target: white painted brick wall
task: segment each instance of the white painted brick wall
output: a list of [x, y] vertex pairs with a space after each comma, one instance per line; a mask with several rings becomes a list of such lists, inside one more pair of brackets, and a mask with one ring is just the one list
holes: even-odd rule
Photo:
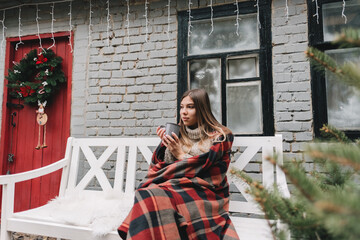
[[311, 97], [310, 66], [305, 56], [304, 52], [308, 46], [307, 15], [306, 0], [292, 0], [288, 1], [289, 11], [289, 18], [287, 19], [285, 15], [285, 1], [279, 0], [274, 0], [272, 11], [272, 30], [273, 52], [273, 74], [274, 100], [275, 129], [277, 133], [282, 134], [284, 139], [284, 150], [291, 153], [285, 154], [291, 158], [301, 159], [304, 157], [298, 152], [304, 149], [304, 143], [313, 140], [313, 121]]

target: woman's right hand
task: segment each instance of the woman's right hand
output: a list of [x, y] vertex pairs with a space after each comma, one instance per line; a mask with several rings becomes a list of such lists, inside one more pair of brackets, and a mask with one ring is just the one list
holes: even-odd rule
[[[156, 132], [160, 139], [163, 140], [163, 139], [165, 135], [165, 128], [161, 127], [163, 126], [158, 126]], [[164, 145], [164, 142], [163, 143]]]

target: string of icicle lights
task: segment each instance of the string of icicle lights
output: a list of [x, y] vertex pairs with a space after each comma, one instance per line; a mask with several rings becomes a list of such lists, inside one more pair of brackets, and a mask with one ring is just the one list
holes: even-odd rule
[[69, 44], [71, 53], [73, 52], [72, 39], [72, 26], [73, 28], [72, 23], [72, 2], [70, 2], [69, 5], [69, 14], [68, 12], [69, 18], [69, 38], [68, 36], [69, 40]]
[[109, 48], [110, 44], [110, 32], [109, 34], [110, 28], [110, 0], [107, 0], [107, 9], [106, 7], [107, 13], [107, 29], [106, 27], [107, 35], [107, 45]]
[[[50, 4], [51, 9], [50, 13], [51, 17], [51, 34], [52, 44], [48, 49], [55, 46], [54, 28], [55, 16], [55, 4], [69, 2], [69, 43], [71, 51], [73, 51], [72, 40], [72, 32], [73, 28], [72, 21], [72, 4], [73, 0], [64, 0], [60, 1], [54, 1], [35, 3], [27, 3], [0, 9], [0, 11], [4, 11], [0, 20], [0, 28], [3, 32], [1, 34], [2, 38], [0, 46], [1, 56], [4, 50], [4, 45], [6, 38], [5, 30], [6, 32], [5, 20], [6, 10], [18, 8], [18, 36], [19, 40], [15, 47], [18, 51], [19, 45], [24, 44], [22, 41], [22, 6], [36, 6], [36, 20], [37, 34], [39, 41], [39, 48], [43, 49], [40, 34], [40, 20], [39, 11], [40, 13], [39, 5], [43, 5]], [[130, 14], [130, 0], [126, 0], [126, 32], [127, 43], [130, 44], [130, 22], [129, 18]], [[144, 15], [145, 19], [145, 41], [148, 41], [149, 33], [148, 26], [149, 22], [148, 15], [148, 9], [149, 1], [145, 0], [145, 11]], [[171, 11], [171, 0], [167, 0], [167, 29], [166, 33], [170, 41]], [[192, 6], [193, 4], [191, 0], [188, 0], [188, 36], [190, 37], [193, 26], [192, 25]], [[90, 47], [92, 40], [91, 36], [92, 30], [92, 0], [89, 0], [89, 27], [88, 38]], [[240, 22], [239, 1], [235, 0], [236, 10], [235, 9], [236, 15], [236, 34], [240, 35]], [[109, 32], [110, 28], [110, 0], [107, 0], [107, 42], [109, 47], [109, 42], [110, 36]], [[209, 32], [209, 36], [214, 32], [213, 1], [209, 0], [211, 28]], [[315, 6], [315, 14], [312, 16], [316, 18], [317, 23], [319, 23], [319, 11], [320, 7], [317, 0], [312, 0]], [[344, 20], [345, 24], [347, 23], [347, 18], [345, 14], [346, 0], [342, 0], [342, 7], [341, 16]], [[259, 7], [260, 0], [253, 0], [256, 1], [255, 5], [257, 8], [257, 19], [258, 27], [261, 28], [259, 15], [260, 5]], [[289, 0], [285, 0], [285, 15], [288, 20], [289, 17]]]
[[236, 32], [237, 36], [240, 36], [239, 28], [240, 26], [240, 15], [239, 11], [238, 0], [236, 0], [235, 4], [236, 6], [236, 11], [235, 9], [236, 17], [236, 22], [235, 24], [236, 28]]
[[24, 44], [21, 39], [21, 31], [22, 33], [21, 26], [22, 26], [21, 21], [21, 7], [19, 7], [18, 18], [18, 33], [19, 41], [17, 44], [16, 42], [15, 49], [17, 51], [20, 44]]
[[92, 12], [93, 14], [92, 9], [92, 2], [93, 1], [89, 0], [89, 18], [88, 33], [88, 47], [90, 47], [92, 42], [92, 36], [91, 38], [92, 28]]
[[51, 46], [46, 49], [50, 49], [55, 46], [54, 30], [54, 22], [56, 21], [54, 15], [55, 3], [53, 3], [51, 7], [51, 12], [50, 12], [52, 20], [51, 21], [51, 36], [52, 36], [51, 38], [53, 42]]
[[171, 0], [168, 0], [167, 8], [168, 14], [167, 21], [168, 25], [167, 26], [167, 35], [169, 41], [170, 39], [170, 30], [171, 14]]
[[40, 47], [41, 51], [44, 51], [44, 48], [43, 48], [41, 39], [40, 34], [39, 19], [40, 19], [39, 14], [39, 10], [40, 12], [38, 5], [36, 5], [36, 20], [37, 32], [37, 36], [39, 40], [39, 49]]
[[4, 55], [3, 54], [3, 49], [5, 38], [5, 28], [6, 30], [5, 21], [5, 10], [3, 10], [3, 16], [1, 21], [0, 19], [0, 21], [2, 25], [2, 40], [0, 46], [0, 56]]

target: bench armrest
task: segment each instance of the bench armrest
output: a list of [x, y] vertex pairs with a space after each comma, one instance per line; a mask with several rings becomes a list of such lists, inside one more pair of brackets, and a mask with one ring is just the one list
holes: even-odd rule
[[41, 168], [20, 173], [8, 175], [1, 175], [0, 178], [0, 185], [3, 185], [7, 184], [20, 182], [28, 180], [42, 176], [56, 171], [63, 168], [69, 163], [69, 159], [65, 158], [56, 162]]
[[69, 158], [65, 158], [56, 162], [41, 168], [21, 173], [9, 175], [4, 175], [0, 176], [0, 185], [2, 185], [2, 195], [1, 218], [1, 229], [5, 228], [7, 223], [7, 219], [13, 215], [14, 207], [15, 184], [24, 181], [32, 179], [43, 176], [64, 168], [69, 164]]

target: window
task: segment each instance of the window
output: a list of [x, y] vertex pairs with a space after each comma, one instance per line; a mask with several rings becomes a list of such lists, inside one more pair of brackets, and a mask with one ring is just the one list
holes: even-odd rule
[[235, 135], [274, 135], [273, 99], [271, 57], [271, 7], [271, 1], [261, 1], [259, 8], [260, 14], [258, 19], [257, 8], [252, 1], [238, 3], [239, 15], [237, 28], [236, 5], [232, 4], [213, 7], [213, 18], [211, 19], [211, 8], [195, 9], [191, 11], [191, 33], [188, 35], [188, 11], [179, 12], [178, 61], [178, 92], [179, 106], [181, 96], [186, 90], [196, 88], [204, 88], [209, 94], [212, 110], [217, 120], [231, 129]]
[[[315, 135], [319, 137], [319, 130], [323, 124], [330, 124], [343, 131], [351, 138], [355, 138], [360, 136], [360, 92], [354, 88], [343, 83], [326, 70], [322, 73], [311, 68], [314, 121]], [[352, 61], [360, 67], [360, 48], [343, 48], [339, 49], [338, 47], [329, 43], [336, 38], [336, 34], [340, 33], [343, 28], [351, 28], [360, 29], [360, 0], [352, 0], [346, 1], [345, 15], [347, 21], [342, 15], [342, 9], [343, 1], [318, 0], [319, 10], [319, 23], [317, 22], [316, 13], [316, 7], [312, 1], [308, 1], [309, 15], [309, 35], [310, 45], [322, 50], [333, 58], [338, 64], [342, 64], [348, 61]]]

